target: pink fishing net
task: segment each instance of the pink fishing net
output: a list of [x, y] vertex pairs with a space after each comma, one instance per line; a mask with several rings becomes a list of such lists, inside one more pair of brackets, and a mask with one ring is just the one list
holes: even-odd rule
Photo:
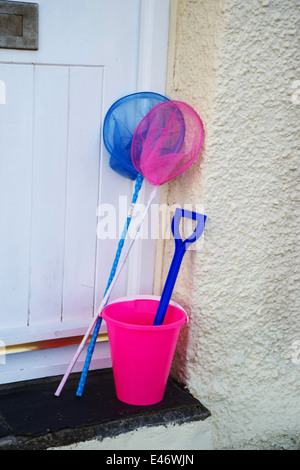
[[167, 101], [156, 106], [149, 112], [139, 124], [136, 129], [133, 137], [131, 151], [131, 156], [133, 164], [137, 171], [143, 175], [149, 183], [155, 186], [161, 185], [177, 176], [187, 169], [193, 162], [199, 153], [204, 134], [202, 121], [193, 108], [183, 102], [175, 101]]

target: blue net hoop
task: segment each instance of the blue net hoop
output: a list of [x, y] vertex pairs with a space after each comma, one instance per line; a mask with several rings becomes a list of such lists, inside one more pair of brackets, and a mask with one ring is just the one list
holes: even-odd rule
[[133, 136], [137, 126], [148, 113], [152, 109], [159, 104], [170, 100], [160, 94], [152, 92], [139, 92], [124, 96], [115, 102], [109, 109], [105, 117], [103, 125], [103, 138], [105, 146], [110, 155], [110, 159], [109, 164], [112, 169], [121, 175], [132, 180], [136, 179], [138, 172], [134, 167], [131, 158], [131, 147]]

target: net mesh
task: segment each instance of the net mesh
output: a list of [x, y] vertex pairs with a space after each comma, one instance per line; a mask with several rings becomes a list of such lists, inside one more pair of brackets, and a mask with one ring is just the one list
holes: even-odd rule
[[160, 94], [149, 92], [141, 92], [125, 96], [114, 103], [108, 111], [105, 118], [103, 126], [103, 137], [105, 146], [110, 155], [110, 165], [113, 170], [125, 177], [135, 180], [138, 172], [133, 166], [131, 158], [131, 147], [133, 135], [136, 128], [141, 121], [147, 114], [152, 109], [157, 105], [166, 101], [168, 99]]
[[154, 107], [144, 118], [139, 124], [136, 129], [133, 137], [131, 149], [131, 156], [133, 164], [136, 170], [145, 177], [148, 182], [156, 186], [163, 184], [179, 175], [191, 165], [199, 153], [204, 134], [202, 121], [192, 107], [185, 103], [177, 101], [167, 101]]

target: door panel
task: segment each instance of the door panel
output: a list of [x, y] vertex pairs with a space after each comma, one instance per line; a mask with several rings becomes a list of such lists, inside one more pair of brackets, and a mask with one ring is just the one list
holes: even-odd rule
[[32, 160], [33, 108], [33, 68], [21, 65], [12, 66], [8, 65], [0, 65], [0, 75], [6, 86], [6, 104], [0, 106], [0, 219], [1, 223], [0, 238], [0, 299], [1, 327], [18, 326], [27, 326], [30, 244]]
[[62, 321], [86, 318], [92, 318], [94, 310], [95, 271], [96, 237], [96, 211], [98, 204], [99, 184], [100, 128], [102, 104], [102, 67], [72, 67], [70, 73], [70, 100], [69, 137], [67, 183], [66, 206], [65, 254]]
[[31, 241], [28, 325], [58, 321], [61, 317], [62, 288], [63, 276], [64, 246], [65, 214], [65, 205], [68, 141], [68, 100], [69, 72], [67, 67], [49, 66], [33, 66], [34, 70], [33, 132], [32, 183]]

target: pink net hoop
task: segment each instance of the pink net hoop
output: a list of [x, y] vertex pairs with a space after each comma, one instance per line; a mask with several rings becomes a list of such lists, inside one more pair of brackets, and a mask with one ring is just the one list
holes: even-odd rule
[[133, 164], [137, 171], [144, 176], [149, 183], [155, 186], [161, 185], [174, 178], [186, 170], [195, 160], [200, 150], [203, 141], [204, 133], [203, 124], [199, 116], [192, 107], [183, 102], [177, 101], [167, 101], [156, 106], [149, 112], [139, 124], [136, 129], [133, 137], [131, 151], [131, 156]]

